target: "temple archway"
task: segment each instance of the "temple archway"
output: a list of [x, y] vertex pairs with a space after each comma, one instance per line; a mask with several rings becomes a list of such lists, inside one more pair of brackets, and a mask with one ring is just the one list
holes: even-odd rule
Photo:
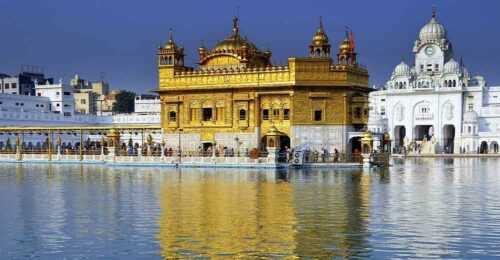
[[487, 154], [488, 152], [488, 143], [486, 141], [482, 141], [480, 145], [479, 153], [482, 154]]
[[454, 143], [455, 133], [455, 129], [454, 125], [445, 125], [443, 128], [443, 147], [444, 153], [450, 154], [454, 152]]
[[394, 134], [395, 146], [398, 147], [402, 147], [404, 144], [404, 139], [406, 136], [406, 130], [405, 126], [395, 126], [394, 130]]
[[490, 144], [490, 152], [494, 153], [498, 153], [499, 151], [499, 146], [498, 142], [494, 141], [493, 140]]

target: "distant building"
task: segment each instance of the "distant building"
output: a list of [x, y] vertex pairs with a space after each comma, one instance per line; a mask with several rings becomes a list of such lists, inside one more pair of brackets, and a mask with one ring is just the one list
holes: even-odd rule
[[[77, 74], [71, 80], [70, 84], [73, 88], [75, 93], [75, 108], [77, 113], [84, 114], [97, 114], [102, 115], [102, 112], [108, 112], [108, 107], [106, 103], [110, 101], [105, 97], [109, 94], [109, 83], [102, 81], [93, 82], [83, 79]], [[105, 110], [101, 110], [103, 105]]]
[[35, 95], [35, 90], [34, 90], [36, 82], [44, 82], [49, 81], [51, 84], [54, 80], [45, 78], [44, 74], [40, 73], [26, 72], [22, 72], [16, 76], [10, 76], [6, 74], [0, 74], [0, 93], [22, 95]]
[[0, 96], [0, 111], [7, 112], [5, 111], [14, 112], [42, 112], [47, 113], [51, 111], [50, 108], [51, 100], [47, 97], [43, 97], [19, 95], [5, 94], [1, 93]]
[[160, 113], [161, 109], [161, 104], [160, 99], [158, 95], [148, 95], [142, 94], [144, 95], [139, 95], [135, 97], [134, 108], [134, 112], [137, 113], [145, 114], [156, 113]]
[[91, 83], [92, 89], [92, 91], [101, 96], [105, 96], [109, 94], [109, 83], [108, 83], [104, 81], [96, 81], [98, 82], [93, 82]]
[[65, 85], [61, 82], [54, 84], [49, 83], [51, 82], [47, 82], [43, 85], [39, 84], [35, 85], [36, 95], [42, 97], [48, 97], [51, 103], [50, 110], [55, 113], [59, 113], [65, 116], [72, 116], [75, 110], [74, 107], [74, 101], [73, 90], [71, 86]]
[[76, 92], [73, 94], [75, 102], [75, 112], [81, 114], [96, 114], [97, 110], [97, 95], [92, 91], [86, 91], [82, 92]]
[[98, 97], [97, 104], [97, 114], [100, 115], [112, 115], [113, 113], [113, 107], [116, 102], [116, 96], [122, 91], [118, 90], [112, 90], [106, 95], [101, 95]]

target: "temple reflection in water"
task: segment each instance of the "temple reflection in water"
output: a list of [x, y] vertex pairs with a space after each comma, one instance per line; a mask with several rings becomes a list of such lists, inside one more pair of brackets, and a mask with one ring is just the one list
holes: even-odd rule
[[[369, 176], [361, 174], [335, 174], [323, 172], [294, 171], [290, 173], [282, 173], [270, 171], [251, 171], [235, 174], [229, 170], [208, 170], [189, 170], [189, 174], [171, 174], [166, 176], [161, 188], [160, 197], [161, 210], [159, 238], [162, 256], [170, 258], [194, 256], [215, 257], [225, 257], [262, 256], [266, 257], [335, 256], [351, 256], [363, 252], [368, 212], [370, 181]], [[296, 180], [302, 185], [293, 185]]]

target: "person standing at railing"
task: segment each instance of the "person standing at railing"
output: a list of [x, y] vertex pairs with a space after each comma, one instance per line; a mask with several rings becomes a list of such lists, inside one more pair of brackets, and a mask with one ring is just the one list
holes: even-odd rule
[[335, 147], [334, 152], [334, 162], [339, 162], [339, 152]]

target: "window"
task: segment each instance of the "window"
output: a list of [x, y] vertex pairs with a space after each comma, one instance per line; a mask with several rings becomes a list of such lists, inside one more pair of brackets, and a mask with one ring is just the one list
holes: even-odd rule
[[9, 83], [5, 83], [5, 89], [9, 89], [10, 88], [10, 84]]
[[38, 91], [37, 96], [41, 96], [41, 92], [39, 92]]
[[176, 112], [174, 111], [170, 111], [169, 114], [169, 121], [172, 122], [176, 122]]
[[473, 111], [473, 104], [471, 103], [469, 104], [468, 105], [468, 109], [469, 111]]
[[384, 115], [385, 115], [385, 107], [381, 107], [380, 109], [381, 113], [379, 114]]
[[58, 103], [55, 105], [58, 107], [60, 107], [60, 104]]
[[424, 69], [424, 65], [422, 63], [420, 66], [420, 69], [423, 73]]
[[435, 71], [439, 71], [439, 64], [434, 64]]
[[17, 102], [14, 104], [17, 106], [19, 106], [19, 103]]
[[262, 115], [262, 119], [264, 120], [268, 120], [269, 118], [269, 110], [267, 109], [263, 109]]
[[246, 110], [242, 109], [239, 111], [239, 120], [246, 120]]
[[202, 112], [203, 116], [203, 121], [211, 121], [212, 119], [213, 114], [212, 112], [212, 108], [203, 108]]
[[67, 96], [71, 95], [71, 92], [64, 92], [64, 95], [68, 95]]
[[11, 86], [12, 89], [14, 89], [18, 86], [17, 85], [16, 83], [12, 83]]
[[279, 119], [279, 115], [280, 113], [279, 109], [273, 109], [273, 119]]
[[290, 109], [284, 109], [284, 120], [289, 120], [290, 118]]
[[20, 106], [24, 106], [24, 103], [20, 103]]
[[322, 119], [322, 112], [321, 110], [317, 110], [315, 111], [314, 112], [314, 121], [321, 121]]
[[56, 92], [56, 95], [60, 95], [60, 92]]
[[39, 107], [39, 104], [36, 104], [36, 107]]
[[357, 118], [361, 118], [361, 108], [357, 107], [356, 109], [355, 107], [355, 117]]
[[86, 100], [85, 99], [81, 99], [80, 103], [84, 105], [86, 104]]
[[64, 107], [69, 107], [69, 105], [68, 104], [64, 104]]

